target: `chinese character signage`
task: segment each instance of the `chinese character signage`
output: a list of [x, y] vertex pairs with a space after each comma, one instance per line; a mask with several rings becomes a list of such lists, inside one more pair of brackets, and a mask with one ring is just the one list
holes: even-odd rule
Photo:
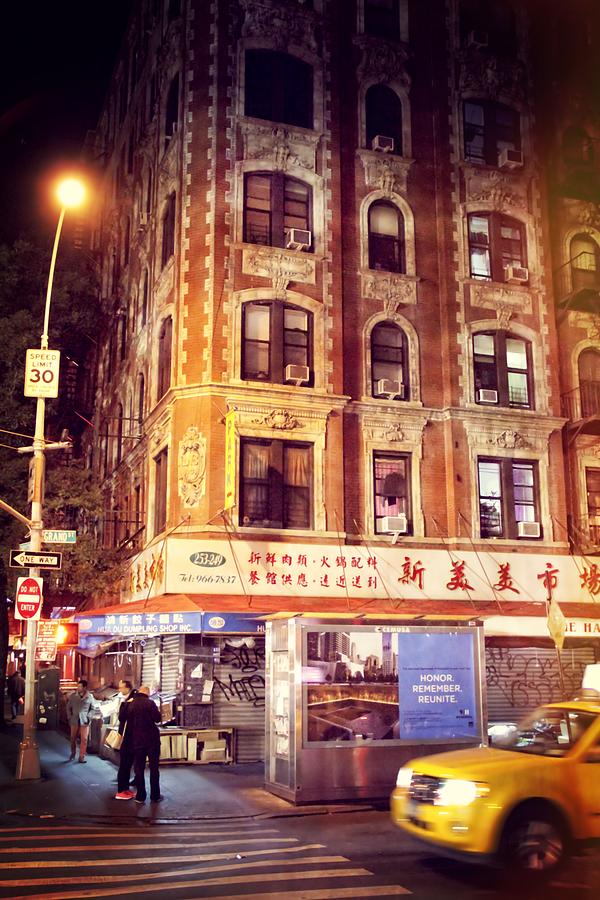
[[401, 739], [414, 741], [471, 738], [476, 738], [479, 733], [478, 708], [476, 695], [475, 662], [475, 638], [472, 632], [449, 633], [437, 632], [413, 632], [393, 635], [397, 642], [399, 697], [399, 735]]
[[88, 617], [83, 613], [76, 616], [81, 634], [110, 634], [128, 636], [204, 633], [233, 633], [264, 632], [265, 626], [259, 612], [245, 613], [180, 612], [144, 613], [127, 613], [125, 603], [123, 613], [95, 616], [92, 609]]
[[236, 467], [235, 446], [235, 410], [231, 410], [226, 414], [225, 421], [226, 434], [225, 447], [225, 463], [224, 467], [225, 477], [225, 495], [224, 510], [230, 510], [235, 504]]

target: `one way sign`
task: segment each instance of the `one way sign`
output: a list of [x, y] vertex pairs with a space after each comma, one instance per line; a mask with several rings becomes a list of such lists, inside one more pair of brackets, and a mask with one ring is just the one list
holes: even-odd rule
[[62, 552], [51, 553], [34, 551], [10, 550], [10, 567], [36, 567], [48, 569], [61, 569], [62, 557]]

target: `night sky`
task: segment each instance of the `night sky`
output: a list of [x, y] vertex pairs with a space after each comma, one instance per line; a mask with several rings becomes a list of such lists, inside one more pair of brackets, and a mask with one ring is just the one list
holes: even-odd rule
[[47, 232], [50, 241], [57, 213], [49, 204], [48, 176], [64, 163], [77, 160], [87, 131], [95, 126], [122, 38], [131, 0], [34, 0], [30, 2], [3, 3], [0, 21], [0, 240], [9, 242], [22, 235], [37, 235], [42, 241]]

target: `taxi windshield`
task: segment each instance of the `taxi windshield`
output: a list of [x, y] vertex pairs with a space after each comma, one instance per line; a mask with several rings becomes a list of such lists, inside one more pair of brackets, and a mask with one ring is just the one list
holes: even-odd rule
[[505, 737], [494, 742], [494, 747], [500, 749], [534, 754], [536, 755], [561, 757], [568, 753], [577, 743], [596, 718], [593, 714], [570, 709], [550, 708], [540, 708], [523, 721], [518, 727]]

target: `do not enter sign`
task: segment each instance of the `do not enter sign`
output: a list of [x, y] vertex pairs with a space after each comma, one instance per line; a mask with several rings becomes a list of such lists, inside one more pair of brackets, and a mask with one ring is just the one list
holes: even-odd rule
[[28, 577], [22, 577], [17, 580], [15, 619], [34, 620], [40, 619], [42, 604], [43, 582], [42, 578]]

